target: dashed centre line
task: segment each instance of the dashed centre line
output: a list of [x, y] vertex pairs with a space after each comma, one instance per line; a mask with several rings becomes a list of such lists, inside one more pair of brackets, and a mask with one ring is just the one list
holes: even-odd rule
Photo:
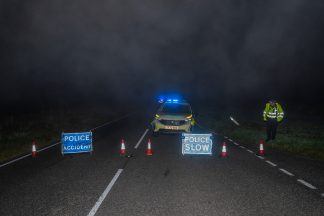
[[149, 129], [146, 129], [145, 131], [138, 142], [137, 143], [134, 148], [137, 149], [142, 141], [146, 135], [148, 133]]
[[253, 154], [254, 152], [252, 150], [248, 149], [247, 150], [248, 152]]
[[[116, 173], [113, 178], [108, 185], [95, 204], [88, 214], [88, 216], [94, 216], [98, 210], [104, 200], [108, 194], [111, 190], [113, 186], [116, 182], [118, 178], [123, 171], [123, 169], [118, 169]], [[148, 133], [149, 129], [146, 129], [135, 146], [134, 148], [137, 149], [142, 141], [146, 135]]]
[[118, 169], [118, 170], [109, 184], [97, 201], [89, 213], [88, 216], [94, 216], [98, 210], [100, 206], [108, 194], [111, 190], [113, 186], [122, 172], [124, 170], [122, 169]]
[[311, 184], [301, 179], [299, 179], [296, 181], [311, 189], [316, 190], [317, 188]]
[[247, 149], [245, 147], [240, 145], [239, 147], [243, 149]]
[[264, 160], [265, 158], [261, 156], [257, 155], [256, 155], [258, 158]]

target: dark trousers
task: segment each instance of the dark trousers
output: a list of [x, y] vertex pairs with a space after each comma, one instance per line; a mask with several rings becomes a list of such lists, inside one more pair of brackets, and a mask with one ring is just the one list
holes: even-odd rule
[[276, 138], [276, 134], [278, 125], [278, 123], [276, 119], [268, 119], [267, 124], [266, 122], [267, 134], [267, 141], [272, 140], [274, 140]]

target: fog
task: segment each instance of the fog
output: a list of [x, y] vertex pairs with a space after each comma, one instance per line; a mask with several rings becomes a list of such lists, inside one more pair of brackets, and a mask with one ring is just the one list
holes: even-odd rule
[[1, 105], [2, 109], [33, 107], [44, 109], [52, 106], [76, 103], [101, 103], [125, 105], [125, 101], [136, 104], [155, 100], [156, 95], [166, 92], [176, 92], [183, 95], [190, 101], [198, 101], [202, 103], [243, 106], [263, 103], [270, 98], [274, 98], [285, 104], [318, 107], [323, 98], [324, 63], [323, 59], [324, 37], [324, 1], [293, 0], [279, 1], [237, 1], [231, 0], [179, 1], [85, 0], [42, 0], [34, 1], [2, 0], [0, 4], [0, 13], [1, 33], [0, 37]]

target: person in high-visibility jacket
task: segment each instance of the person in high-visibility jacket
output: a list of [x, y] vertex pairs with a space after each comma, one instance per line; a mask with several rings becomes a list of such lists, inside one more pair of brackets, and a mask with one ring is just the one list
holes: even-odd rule
[[282, 122], [284, 116], [284, 112], [281, 105], [277, 102], [274, 100], [270, 100], [266, 105], [263, 114], [263, 118], [266, 123], [267, 133], [267, 137], [266, 141], [274, 140], [276, 138], [276, 134], [278, 125], [278, 123]]

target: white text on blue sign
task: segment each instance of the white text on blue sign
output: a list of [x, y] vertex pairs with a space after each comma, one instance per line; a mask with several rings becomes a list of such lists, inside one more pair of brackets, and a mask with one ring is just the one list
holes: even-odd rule
[[92, 133], [90, 132], [82, 132], [80, 133], [62, 133], [62, 140], [61, 138], [62, 146], [62, 154], [68, 154], [77, 153], [90, 152], [93, 150], [92, 143]]
[[182, 154], [198, 154], [211, 155], [212, 153], [212, 145], [213, 143], [211, 138], [212, 136], [212, 134], [189, 134], [185, 133], [183, 134], [182, 143]]

